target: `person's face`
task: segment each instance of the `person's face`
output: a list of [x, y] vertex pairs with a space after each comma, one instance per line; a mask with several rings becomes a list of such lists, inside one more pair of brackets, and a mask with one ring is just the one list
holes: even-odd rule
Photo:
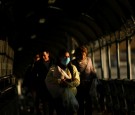
[[36, 60], [35, 58], [36, 61], [40, 60], [40, 55], [38, 53], [36, 56]]
[[43, 51], [43, 59], [46, 61], [50, 60], [49, 59], [49, 53], [45, 51], [44, 53]]
[[62, 58], [61, 59], [61, 63], [66, 66], [66, 64], [67, 66], [70, 61], [70, 56], [69, 52], [66, 52]]
[[69, 52], [66, 52], [64, 57], [66, 58], [70, 57], [70, 56]]
[[80, 52], [82, 53], [78, 54], [77, 58], [78, 60], [82, 60], [86, 59], [86, 55], [87, 56], [85, 52]]
[[40, 59], [40, 55], [38, 54], [34, 57], [34, 61], [38, 61]]

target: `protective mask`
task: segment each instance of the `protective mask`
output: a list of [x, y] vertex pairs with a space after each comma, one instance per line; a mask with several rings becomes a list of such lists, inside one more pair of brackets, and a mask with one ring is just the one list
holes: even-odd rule
[[67, 66], [70, 61], [70, 57], [66, 58], [62, 58], [61, 60], [61, 63], [66, 66], [66, 64]]

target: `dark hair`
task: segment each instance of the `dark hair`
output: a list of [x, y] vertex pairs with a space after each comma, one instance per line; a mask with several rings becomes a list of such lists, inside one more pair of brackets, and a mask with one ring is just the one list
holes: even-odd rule
[[61, 57], [65, 56], [65, 53], [70, 51], [66, 50], [68, 49], [62, 49], [60, 50], [59, 51], [58, 56]]
[[74, 55], [77, 56], [84, 52], [87, 54], [88, 54], [88, 50], [86, 46], [82, 45], [82, 46], [76, 48], [75, 51]]
[[42, 57], [44, 52], [49, 53], [49, 57], [50, 55], [50, 51], [47, 49], [41, 49], [39, 54], [40, 54], [41, 59]]
[[65, 56], [65, 53], [70, 51], [66, 50], [68, 49], [60, 49], [56, 58], [56, 64], [60, 65], [60, 58]]

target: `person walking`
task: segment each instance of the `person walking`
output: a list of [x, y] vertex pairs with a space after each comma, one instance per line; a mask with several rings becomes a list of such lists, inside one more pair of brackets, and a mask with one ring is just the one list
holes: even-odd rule
[[36, 62], [34, 68], [33, 73], [34, 71], [34, 75], [36, 78], [36, 82], [35, 86], [37, 87], [35, 87], [36, 93], [36, 97], [35, 101], [36, 111], [37, 115], [40, 115], [41, 114], [41, 110], [40, 105], [42, 105], [42, 108], [44, 115], [53, 115], [53, 106], [51, 101], [51, 99], [52, 101], [51, 96], [46, 87], [46, 85], [44, 81], [51, 65], [55, 63], [54, 61], [55, 60], [50, 57], [50, 53], [46, 48], [45, 50], [41, 52], [40, 56], [40, 60]]
[[93, 70], [94, 72], [94, 70], [91, 59], [92, 58], [88, 57], [88, 50], [86, 46], [82, 45], [82, 46], [76, 48], [74, 55], [75, 55], [75, 59], [72, 60], [72, 62], [77, 68], [80, 73], [80, 84], [77, 88], [77, 92], [78, 91], [76, 96], [79, 103], [79, 106], [78, 115], [92, 115], [92, 103], [91, 98], [89, 93], [90, 87], [92, 82], [90, 74]]
[[[47, 75], [45, 80], [47, 87], [53, 98], [56, 111], [57, 115], [74, 115], [78, 109], [78, 105], [79, 106], [75, 97], [76, 93], [77, 95], [77, 91], [76, 87], [79, 86], [80, 82], [80, 80], [79, 73], [77, 69], [74, 65], [70, 63], [70, 55], [68, 51], [66, 50], [60, 50], [58, 59], [56, 64], [52, 66], [51, 67]], [[63, 96], [65, 90], [71, 92], [72, 98], [75, 101], [72, 101], [70, 99], [66, 100], [67, 96], [68, 95]], [[68, 103], [70, 101], [72, 102], [72, 104], [67, 108], [65, 107], [65, 103], [66, 104], [64, 100]], [[73, 108], [71, 106], [74, 105]], [[68, 109], [70, 108], [71, 108], [72, 109]], [[75, 102], [74, 104], [73, 102]]]
[[34, 76], [33, 75], [33, 68], [35, 67], [35, 63], [40, 59], [40, 57], [39, 53], [35, 52], [37, 53], [34, 53], [32, 61], [27, 67], [25, 72], [24, 75], [22, 87], [24, 94], [25, 100], [25, 104], [26, 108], [30, 108], [28, 110], [32, 113], [33, 113], [35, 108], [34, 109], [35, 97], [35, 93], [36, 95], [35, 88], [35, 82], [36, 80]]

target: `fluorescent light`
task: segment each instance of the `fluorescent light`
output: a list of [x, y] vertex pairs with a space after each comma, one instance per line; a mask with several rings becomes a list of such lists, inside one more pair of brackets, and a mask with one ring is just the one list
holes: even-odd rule
[[20, 47], [19, 46], [18, 51], [22, 51], [23, 49], [23, 47]]
[[32, 36], [29, 38], [34, 39], [36, 38], [36, 34], [32, 34], [34, 35], [30, 35]]
[[46, 19], [45, 21], [45, 18], [40, 18], [39, 21], [39, 23], [45, 23]]

